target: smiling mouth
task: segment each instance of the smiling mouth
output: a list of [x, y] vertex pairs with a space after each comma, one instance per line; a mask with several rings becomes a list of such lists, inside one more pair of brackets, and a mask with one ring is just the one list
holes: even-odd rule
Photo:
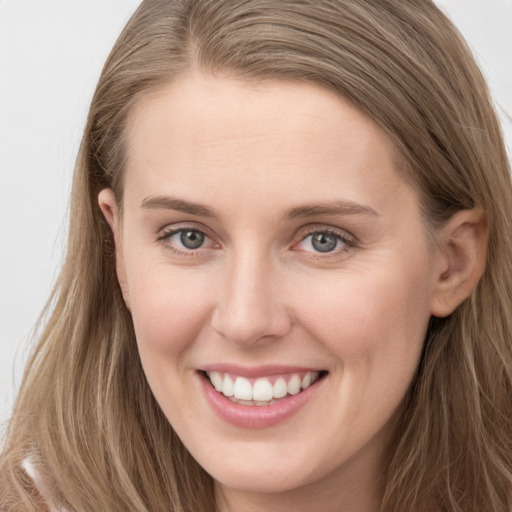
[[303, 372], [252, 379], [217, 371], [205, 371], [204, 374], [216, 391], [222, 394], [231, 401], [242, 405], [255, 406], [267, 406], [285, 398], [299, 394], [327, 375], [328, 371], [313, 371]]

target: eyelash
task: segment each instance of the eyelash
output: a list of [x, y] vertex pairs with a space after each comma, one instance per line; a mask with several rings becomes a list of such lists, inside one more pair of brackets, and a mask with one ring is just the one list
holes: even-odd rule
[[184, 232], [190, 231], [201, 235], [208, 239], [213, 240], [206, 231], [195, 226], [191, 226], [183, 225], [185, 226], [163, 228], [158, 236], [157, 241], [166, 245], [166, 248], [179, 256], [192, 257], [203, 256], [206, 249], [202, 246], [196, 249], [181, 248], [170, 243], [170, 239], [175, 235]]
[[325, 260], [337, 258], [348, 253], [357, 248], [357, 239], [345, 231], [330, 227], [320, 226], [311, 226], [299, 231], [298, 235], [299, 241], [293, 244], [295, 247], [304, 242], [307, 238], [316, 234], [320, 234], [334, 237], [337, 241], [341, 242], [342, 246], [341, 248], [335, 248], [334, 250], [326, 252], [314, 251], [302, 251], [308, 258]]
[[[345, 254], [357, 247], [357, 240], [345, 231], [323, 226], [311, 226], [299, 231], [296, 238], [300, 239], [291, 246], [295, 247], [304, 242], [307, 238], [316, 234], [320, 234], [335, 237], [337, 241], [341, 242], [344, 246], [327, 252], [298, 250], [298, 252], [306, 253], [308, 258], [319, 259], [323, 260], [340, 256], [340, 254]], [[195, 249], [180, 248], [169, 242], [173, 236], [183, 232], [190, 231], [199, 234], [212, 241], [214, 239], [204, 230], [196, 226], [184, 225], [177, 227], [171, 227], [163, 228], [157, 238], [157, 242], [165, 244], [167, 249], [179, 256], [192, 257], [204, 256], [204, 252], [211, 248], [206, 248], [202, 246]]]

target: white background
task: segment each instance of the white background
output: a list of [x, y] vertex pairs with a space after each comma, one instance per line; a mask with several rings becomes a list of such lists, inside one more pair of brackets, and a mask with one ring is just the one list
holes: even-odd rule
[[[7, 419], [21, 377], [32, 328], [47, 298], [61, 262], [65, 244], [68, 199], [72, 171], [89, 103], [103, 63], [114, 41], [140, 0], [0, 0], [0, 422]], [[510, 156], [512, 150], [512, 0], [439, 0], [469, 42], [489, 81], [503, 125]]]

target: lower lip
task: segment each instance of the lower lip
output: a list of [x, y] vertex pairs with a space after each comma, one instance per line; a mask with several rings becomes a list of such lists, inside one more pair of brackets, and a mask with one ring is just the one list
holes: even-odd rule
[[295, 395], [281, 399], [269, 405], [257, 406], [250, 406], [234, 403], [222, 394], [215, 390], [208, 379], [204, 374], [199, 372], [198, 375], [201, 381], [205, 395], [214, 412], [223, 420], [238, 427], [251, 428], [264, 428], [273, 426], [285, 421], [291, 417], [301, 409], [313, 396], [321, 384], [325, 379], [321, 378], [305, 390]]

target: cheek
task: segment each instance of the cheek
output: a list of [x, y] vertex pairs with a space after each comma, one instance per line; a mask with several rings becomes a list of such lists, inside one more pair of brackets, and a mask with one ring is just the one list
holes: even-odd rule
[[136, 265], [127, 272], [129, 289], [131, 300], [131, 310], [139, 354], [146, 378], [157, 401], [171, 423], [178, 427], [185, 418], [192, 414], [184, 392], [192, 369], [187, 363], [187, 352], [199, 336], [201, 331], [207, 323], [210, 312], [209, 293], [199, 285], [199, 279], [194, 279], [186, 273], [174, 271], [166, 264], [154, 266], [145, 272], [143, 265]]
[[[333, 365], [332, 378], [337, 389], [338, 405], [331, 408], [332, 423], [350, 438], [355, 446], [363, 439], [372, 437], [377, 430], [384, 427], [399, 407], [412, 381], [420, 359], [429, 318], [428, 300], [425, 291], [428, 282], [424, 275], [389, 272], [375, 273], [368, 279], [361, 275], [354, 279], [346, 279], [343, 286], [322, 286], [322, 293], [311, 293], [303, 310], [308, 315], [303, 317], [307, 329], [338, 362]], [[393, 278], [400, 274], [399, 280]]]
[[142, 359], [147, 355], [166, 358], [175, 356], [185, 349], [192, 340], [197, 337], [202, 328], [206, 323], [211, 310], [209, 298], [209, 294], [204, 285], [205, 281], [199, 275], [184, 271], [174, 271], [169, 265], [159, 264], [145, 270], [142, 265], [135, 265], [131, 268], [127, 268], [128, 284], [130, 296], [132, 316], [137, 340]]
[[391, 268], [365, 275], [364, 271], [356, 275], [344, 276], [338, 282], [332, 281], [313, 288], [302, 305], [304, 322], [315, 338], [321, 340], [333, 354], [337, 355], [344, 367], [350, 366], [365, 368], [387, 364], [400, 367], [402, 362], [412, 360], [416, 362], [422, 347], [430, 314], [428, 288], [429, 282], [427, 273], [401, 267], [396, 270]]

